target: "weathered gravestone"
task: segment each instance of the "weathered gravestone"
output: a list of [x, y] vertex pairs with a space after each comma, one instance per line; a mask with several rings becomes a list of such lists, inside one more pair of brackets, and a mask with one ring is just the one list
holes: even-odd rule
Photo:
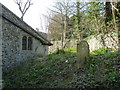
[[89, 46], [87, 42], [88, 41], [81, 41], [77, 43], [77, 59], [78, 59], [77, 63], [77, 67], [80, 68], [84, 67], [84, 65], [88, 57], [89, 53]]

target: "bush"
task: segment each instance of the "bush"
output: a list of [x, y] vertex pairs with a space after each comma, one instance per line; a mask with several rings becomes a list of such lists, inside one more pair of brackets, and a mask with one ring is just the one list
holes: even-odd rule
[[101, 48], [99, 49], [94, 51], [90, 54], [105, 54], [106, 53], [106, 49], [105, 48]]

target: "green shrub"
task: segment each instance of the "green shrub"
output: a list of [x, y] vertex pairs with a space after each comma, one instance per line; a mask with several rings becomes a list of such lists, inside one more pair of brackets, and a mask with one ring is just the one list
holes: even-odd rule
[[71, 52], [75, 53], [76, 52], [76, 48], [68, 48], [64, 50], [67, 52]]
[[97, 50], [95, 50], [92, 52], [90, 53], [93, 54], [105, 54], [106, 53], [106, 49], [105, 48], [101, 48]]

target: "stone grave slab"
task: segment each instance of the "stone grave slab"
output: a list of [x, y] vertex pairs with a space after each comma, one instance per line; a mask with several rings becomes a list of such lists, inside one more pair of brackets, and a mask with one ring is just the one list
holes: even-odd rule
[[88, 57], [89, 53], [89, 44], [87, 43], [88, 42], [83, 40], [77, 43], [77, 60], [78, 58], [77, 65], [78, 68], [84, 67], [84, 65]]

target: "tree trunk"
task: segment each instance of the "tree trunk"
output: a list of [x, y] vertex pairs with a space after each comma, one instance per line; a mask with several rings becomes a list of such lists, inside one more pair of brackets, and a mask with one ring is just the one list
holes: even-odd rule
[[82, 39], [82, 36], [80, 30], [80, 2], [76, 2], [77, 13], [76, 14], [76, 35], [79, 41], [80, 40]]
[[120, 53], [120, 2], [118, 2], [117, 5], [118, 13], [117, 11], [118, 22], [117, 20], [118, 26], [117, 24], [118, 28], [118, 43], [119, 49], [118, 50]]
[[115, 23], [116, 27], [115, 29], [117, 30], [118, 34], [118, 50], [120, 53], [120, 1], [116, 3], [112, 3], [112, 8], [114, 9], [112, 9], [114, 16], [113, 18], [115, 19]]
[[109, 23], [112, 19], [112, 11], [111, 6], [111, 2], [106, 2], [105, 5], [105, 18], [106, 16], [105, 21], [106, 26], [108, 26], [108, 21]]

